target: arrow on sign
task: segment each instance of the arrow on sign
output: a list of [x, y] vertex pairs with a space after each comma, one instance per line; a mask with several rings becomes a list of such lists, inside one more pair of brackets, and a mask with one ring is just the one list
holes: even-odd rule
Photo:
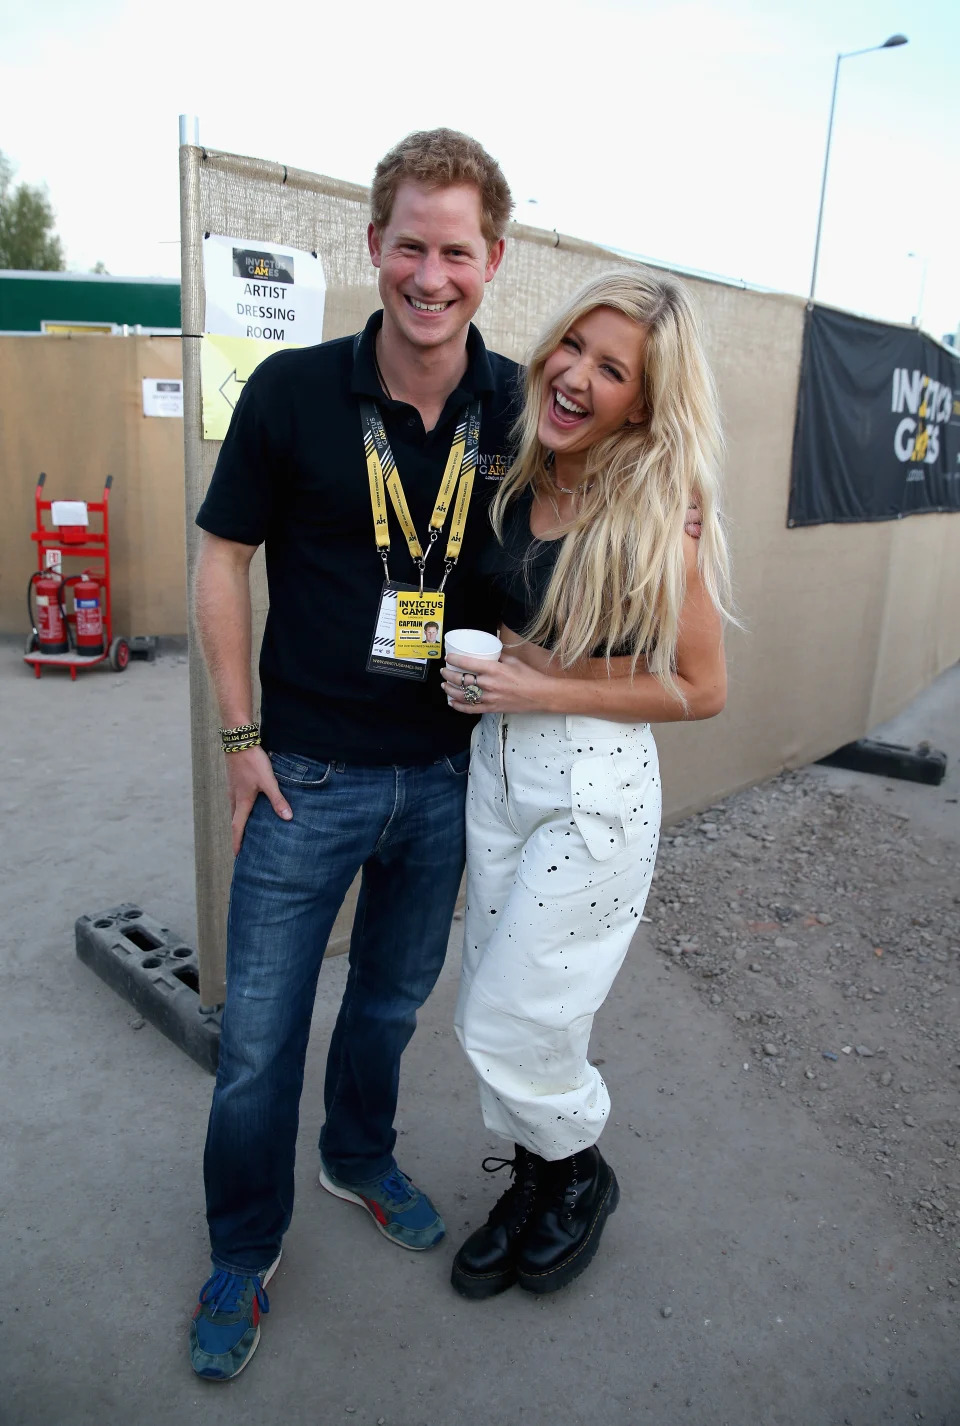
[[245, 381], [238, 379], [235, 367], [220, 386], [219, 390], [233, 410], [236, 406], [240, 391], [240, 387], [245, 384]]

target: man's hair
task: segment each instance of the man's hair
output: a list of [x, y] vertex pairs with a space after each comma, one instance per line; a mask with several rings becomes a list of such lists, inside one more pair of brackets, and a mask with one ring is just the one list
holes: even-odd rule
[[514, 205], [508, 184], [498, 164], [477, 141], [462, 133], [446, 128], [411, 133], [391, 149], [377, 164], [371, 190], [371, 217], [375, 229], [381, 233], [389, 222], [397, 191], [402, 183], [410, 181], [431, 188], [441, 188], [470, 183], [478, 189], [481, 205], [481, 228], [489, 247], [503, 237]]

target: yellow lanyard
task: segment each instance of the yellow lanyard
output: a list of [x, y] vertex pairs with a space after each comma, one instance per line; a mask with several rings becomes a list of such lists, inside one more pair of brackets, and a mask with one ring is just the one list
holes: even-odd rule
[[384, 563], [385, 576], [389, 579], [388, 563], [390, 539], [386, 502], [388, 493], [412, 558], [420, 573], [420, 587], [422, 592], [426, 559], [441, 533], [452, 504], [453, 510], [445, 557], [445, 570], [439, 589], [443, 588], [460, 555], [478, 460], [481, 408], [479, 399], [471, 403], [464, 417], [458, 422], [429, 524], [429, 541], [425, 552], [419, 541], [379, 409], [374, 402], [362, 398], [360, 406], [377, 549]]

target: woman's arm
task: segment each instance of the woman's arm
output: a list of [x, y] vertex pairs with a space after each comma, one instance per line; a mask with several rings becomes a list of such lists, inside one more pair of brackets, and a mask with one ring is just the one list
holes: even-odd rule
[[[592, 659], [570, 671], [534, 669], [522, 658], [507, 655], [498, 664], [460, 657], [457, 670], [442, 669], [445, 690], [452, 707], [464, 712], [535, 712], [578, 715], [632, 722], [665, 722], [710, 718], [722, 711], [726, 700], [726, 677], [721, 618], [704, 588], [697, 568], [697, 541], [685, 535], [686, 591], [681, 613], [676, 660], [676, 683], [687, 703], [669, 692], [652, 674], [638, 670], [631, 678], [628, 659], [613, 660], [609, 676], [604, 659]], [[478, 675], [483, 697], [479, 705], [464, 701], [459, 668]]]

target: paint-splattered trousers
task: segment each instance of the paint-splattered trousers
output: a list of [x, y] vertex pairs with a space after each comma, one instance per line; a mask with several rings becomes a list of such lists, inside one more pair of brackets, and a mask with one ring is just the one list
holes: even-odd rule
[[587, 1058], [593, 1017], [608, 994], [639, 924], [654, 869], [661, 812], [661, 791], [656, 747], [649, 727], [580, 716], [484, 715], [474, 734], [467, 799], [467, 897], [462, 979], [455, 1020], [458, 1037], [477, 1074], [484, 1122], [490, 1130], [552, 1161], [566, 1157], [598, 1140], [610, 1108], [605, 1080]]

